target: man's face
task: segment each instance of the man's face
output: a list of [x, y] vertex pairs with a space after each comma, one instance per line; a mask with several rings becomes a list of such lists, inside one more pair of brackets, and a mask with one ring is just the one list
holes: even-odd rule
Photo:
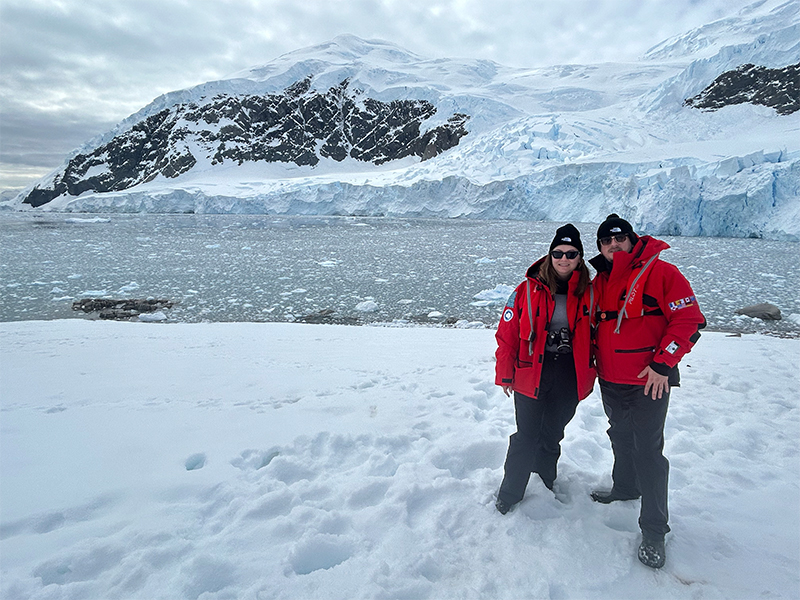
[[600, 250], [602, 255], [609, 261], [613, 261], [613, 254], [620, 251], [626, 252], [630, 252], [633, 246], [629, 236], [626, 234], [618, 234], [608, 237], [600, 238]]

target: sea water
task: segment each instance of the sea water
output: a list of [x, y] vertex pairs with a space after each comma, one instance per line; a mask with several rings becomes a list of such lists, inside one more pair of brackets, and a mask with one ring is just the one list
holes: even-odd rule
[[[2, 321], [97, 317], [72, 310], [73, 301], [83, 298], [160, 298], [176, 303], [158, 317], [166, 322], [237, 321], [297, 321], [324, 311], [333, 322], [412, 324], [425, 323], [494, 328], [509, 292], [522, 280], [529, 265], [546, 253], [558, 223], [543, 222], [342, 217], [209, 215], [80, 215], [56, 213], [1, 213], [0, 218], [0, 317]], [[678, 266], [690, 281], [711, 329], [744, 332], [760, 331], [793, 336], [800, 335], [800, 244], [754, 239], [662, 237], [672, 247], [661, 258]], [[735, 314], [738, 308], [762, 302], [778, 305], [784, 317], [781, 321], [762, 321]], [[594, 238], [597, 225], [576, 223], [582, 233], [587, 258], [597, 253]]]

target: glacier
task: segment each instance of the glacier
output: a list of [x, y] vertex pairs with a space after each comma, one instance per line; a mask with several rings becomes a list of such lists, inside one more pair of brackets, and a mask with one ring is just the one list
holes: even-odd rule
[[[554, 66], [534, 69], [509, 68], [485, 59], [426, 59], [388, 42], [343, 35], [323, 45], [299, 50], [217, 81], [163, 95], [109, 131], [76, 150], [59, 169], [3, 205], [15, 209], [97, 213], [120, 212], [283, 214], [503, 219], [600, 222], [612, 211], [623, 215], [642, 233], [695, 236], [721, 236], [800, 240], [800, 110], [786, 115], [764, 105], [734, 104], [711, 111], [685, 106], [685, 100], [699, 94], [720, 75], [748, 63], [777, 70], [800, 62], [800, 2], [757, 2], [737, 14], [657, 45], [636, 62]], [[70, 159], [96, 151], [152, 116], [184, 105], [207, 106], [220, 98], [276, 94], [305, 79], [319, 92], [347, 83], [364, 97], [380, 103], [425, 102], [436, 108], [419, 129], [431, 131], [446, 124], [453, 114], [467, 115], [466, 132], [455, 145], [425, 160], [411, 155], [379, 164], [347, 157], [337, 160], [319, 153], [316, 165], [281, 162], [219, 160], [204, 146], [187, 137], [179, 151], [193, 155], [192, 167], [179, 174], [162, 172], [128, 188], [102, 192], [64, 193], [35, 209], [23, 203], [33, 190], [54, 189]], [[202, 125], [205, 137], [217, 135], [232, 122], [221, 118], [218, 123], [182, 124], [187, 130]], [[106, 172], [100, 156], [83, 175], [87, 179]], [[799, 84], [792, 80], [785, 83], [796, 95]]]

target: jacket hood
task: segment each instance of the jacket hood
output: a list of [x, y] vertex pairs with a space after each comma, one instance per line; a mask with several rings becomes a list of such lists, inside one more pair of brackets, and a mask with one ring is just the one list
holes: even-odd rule
[[[669, 244], [651, 236], [640, 236], [628, 255], [630, 264], [635, 265], [641, 262], [645, 262], [653, 256], [666, 249], [670, 248]], [[588, 261], [598, 273], [611, 271], [613, 264], [600, 253]]]
[[539, 270], [543, 262], [547, 259], [547, 255], [545, 255], [530, 266], [526, 272], [526, 277], [533, 279], [538, 279]]

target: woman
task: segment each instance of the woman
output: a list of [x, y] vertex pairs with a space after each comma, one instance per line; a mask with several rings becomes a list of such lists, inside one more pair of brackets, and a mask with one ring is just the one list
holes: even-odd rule
[[549, 253], [528, 269], [525, 281], [518, 286], [506, 304], [497, 331], [496, 382], [507, 396], [514, 392], [517, 432], [511, 435], [505, 465], [505, 475], [497, 497], [496, 509], [504, 515], [522, 499], [531, 473], [537, 473], [548, 488], [552, 489], [557, 473], [557, 463], [565, 428], [574, 415], [579, 401], [591, 393], [596, 375], [590, 350], [592, 299], [589, 271], [583, 259], [583, 248], [578, 230], [570, 223], [559, 228], [551, 244]]

